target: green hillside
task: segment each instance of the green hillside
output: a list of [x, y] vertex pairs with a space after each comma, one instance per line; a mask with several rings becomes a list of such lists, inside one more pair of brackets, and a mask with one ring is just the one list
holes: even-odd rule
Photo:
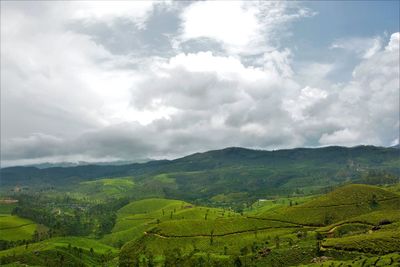
[[[111, 234], [105, 235], [102, 242], [116, 246], [120, 246], [124, 243], [131, 240], [135, 240], [143, 236], [145, 232], [154, 227], [167, 221], [181, 221], [191, 219], [200, 219], [204, 220], [205, 216], [209, 221], [223, 215], [225, 210], [219, 209], [202, 207], [198, 207], [183, 201], [163, 199], [144, 199], [146, 200], [134, 201], [118, 210], [116, 223]], [[235, 214], [231, 212], [230, 214]]]
[[380, 210], [393, 210], [400, 209], [400, 195], [377, 187], [365, 185], [347, 185], [325, 195], [300, 205], [283, 208], [269, 212], [267, 211], [259, 216], [265, 219], [276, 219], [311, 226], [320, 226], [327, 225], [356, 216], [367, 213]]
[[[240, 262], [260, 266], [283, 266], [303, 264], [309, 264], [314, 259], [319, 260], [318, 256], [325, 255], [329, 258], [344, 261], [365, 255], [370, 258], [372, 254], [384, 255], [400, 250], [399, 227], [400, 211], [399, 206], [400, 200], [399, 195], [378, 187], [362, 185], [347, 185], [322, 196], [306, 199], [304, 203], [292, 206], [279, 204], [274, 208], [265, 208], [273, 204], [260, 205], [257, 212], [257, 204], [242, 215], [226, 212], [216, 217], [191, 219], [164, 220], [148, 228], [142, 236], [128, 242], [122, 247], [120, 255], [120, 266], [128, 266], [139, 257], [154, 257], [159, 264], [172, 258], [179, 254], [181, 264], [194, 264], [207, 258], [207, 262], [229, 266], [235, 265], [235, 256]], [[326, 222], [326, 211], [334, 212], [332, 222]], [[253, 257], [267, 249], [269, 256]], [[328, 225], [317, 229], [318, 225]]]
[[[147, 163], [116, 166], [99, 166], [93, 165], [62, 168], [58, 167], [42, 169], [31, 167], [13, 167], [0, 169], [1, 175], [2, 190], [11, 190], [16, 186], [21, 186], [27, 190], [49, 188], [55, 187], [61, 191], [77, 191], [89, 195], [93, 194], [103, 198], [108, 194], [113, 196], [134, 195], [138, 198], [161, 197], [173, 199], [180, 199], [191, 202], [195, 201], [204, 204], [209, 204], [213, 198], [223, 195], [237, 196], [228, 201], [227, 205], [231, 205], [237, 202], [251, 202], [267, 196], [322, 193], [328, 187], [337, 186], [349, 181], [365, 184], [392, 184], [397, 182], [400, 175], [400, 169], [399, 150], [395, 148], [387, 148], [368, 146], [359, 146], [354, 148], [338, 147], [329, 147], [310, 149], [303, 148], [271, 151], [254, 150], [241, 148], [229, 148], [190, 155], [186, 157], [173, 160], [152, 161]], [[130, 183], [119, 177], [135, 177]], [[109, 178], [119, 178], [114, 184], [110, 183]], [[107, 178], [99, 182], [89, 183], [92, 181]]]
[[97, 266], [108, 263], [107, 266], [114, 266], [113, 259], [117, 256], [118, 250], [90, 239], [77, 237], [58, 237], [35, 243], [16, 247], [8, 250], [0, 251], [0, 260], [1, 264], [5, 264], [15, 262], [31, 265], [50, 266]]
[[180, 159], [119, 166], [80, 166], [72, 168], [52, 168], [39, 170], [34, 168], [8, 168], [0, 170], [6, 187], [1, 189], [4, 197], [14, 204], [8, 206], [0, 205], [0, 256], [0, 264], [7, 266], [99, 266], [141, 267], [156, 266], [300, 266], [396, 266], [399, 260], [396, 253], [400, 250], [400, 208], [398, 150], [394, 149], [361, 146], [352, 148], [330, 147], [315, 149], [299, 149], [272, 151], [263, 151], [234, 148], [198, 153]]
[[28, 240], [32, 239], [34, 232], [37, 228], [37, 224], [33, 221], [16, 216], [8, 215], [0, 215], [0, 240], [12, 241], [23, 240]]
[[128, 195], [133, 191], [131, 190], [135, 187], [135, 183], [132, 177], [124, 177], [120, 178], [112, 178], [102, 179], [91, 181], [81, 182], [78, 191], [79, 192], [86, 197], [90, 196], [92, 198], [98, 198], [102, 199], [107, 198], [114, 198], [123, 197]]

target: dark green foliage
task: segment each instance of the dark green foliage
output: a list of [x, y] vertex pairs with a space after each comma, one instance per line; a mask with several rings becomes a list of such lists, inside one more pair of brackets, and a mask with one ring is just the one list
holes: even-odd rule
[[[159, 196], [190, 201], [199, 201], [205, 204], [211, 204], [209, 198], [220, 194], [243, 193], [241, 197], [229, 201], [228, 206], [237, 203], [251, 202], [266, 195], [287, 194], [312, 191], [316, 192], [342, 183], [351, 180], [361, 183], [387, 184], [397, 182], [400, 175], [399, 160], [399, 150], [394, 148], [384, 148], [369, 146], [361, 146], [353, 148], [329, 147], [313, 149], [299, 149], [268, 151], [254, 150], [239, 148], [230, 148], [202, 153], [198, 153], [171, 161], [154, 161], [142, 164], [134, 164], [118, 166], [82, 166], [76, 167], [39, 169], [31, 167], [14, 167], [1, 169], [1, 183], [4, 188], [12, 188], [17, 185], [22, 185], [35, 188], [52, 188], [57, 187], [62, 190], [69, 190], [79, 185], [79, 182], [108, 177], [135, 176], [135, 185], [131, 195], [144, 197]], [[153, 178], [161, 174], [167, 174], [168, 178]], [[379, 177], [379, 181], [374, 178], [377, 182], [371, 182], [371, 177]]]

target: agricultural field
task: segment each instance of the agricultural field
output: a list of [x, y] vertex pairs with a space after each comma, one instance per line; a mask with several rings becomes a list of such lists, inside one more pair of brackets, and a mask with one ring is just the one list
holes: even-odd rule
[[[160, 198], [149, 198], [141, 200], [134, 200], [115, 211], [115, 222], [110, 232], [99, 238], [69, 237], [57, 237], [14, 247], [0, 252], [0, 259], [5, 263], [16, 262], [48, 266], [75, 265], [91, 266], [105, 264], [109, 266], [129, 266], [133, 265], [146, 266], [196, 266], [204, 264], [211, 266], [235, 266], [239, 264], [251, 266], [284, 266], [291, 265], [316, 266], [337, 266], [344, 264], [355, 266], [377, 261], [379, 266], [386, 264], [396, 264], [398, 258], [396, 252], [400, 251], [400, 220], [399, 195], [391, 190], [365, 185], [346, 185], [326, 194], [302, 197], [283, 197], [276, 199], [256, 202], [248, 208], [238, 212], [228, 208], [218, 208], [196, 205], [186, 201]], [[7, 214], [2, 221], [2, 228], [31, 221]], [[327, 211], [334, 215], [327, 221]], [[161, 181], [166, 182], [167, 177], [161, 176]], [[108, 178], [100, 183], [109, 183]], [[122, 183], [117, 180], [114, 185]]]
[[[259, 210], [250, 209], [241, 215], [236, 213], [226, 217], [223, 216], [208, 220], [200, 219], [166, 220], [156, 225], [143, 236], [127, 243], [121, 248], [120, 261], [121, 266], [127, 266], [138, 257], [146, 257], [150, 250], [160, 264], [170, 257], [171, 250], [188, 257], [182, 257], [182, 262], [189, 264], [195, 263], [206, 254], [210, 263], [222, 262], [233, 265], [235, 260], [251, 266], [284, 266], [288, 263], [295, 265], [302, 263], [306, 265], [312, 262], [321, 262], [334, 259], [346, 261], [360, 256], [365, 262], [373, 255], [381, 255], [381, 265], [387, 260], [384, 255], [400, 251], [399, 221], [400, 217], [399, 196], [391, 192], [377, 187], [360, 185], [348, 185], [322, 196], [309, 197], [301, 204], [291, 206], [272, 203], [260, 207], [255, 205]], [[335, 215], [337, 219], [326, 220], [326, 211], [334, 211], [333, 207], [337, 208]], [[267, 255], [254, 258], [253, 256], [268, 250]], [[393, 265], [397, 260], [392, 258]], [[320, 255], [329, 255], [324, 258]], [[273, 204], [278, 206], [270, 208]]]
[[18, 216], [0, 214], [0, 239], [8, 241], [27, 240], [32, 239], [34, 233], [37, 228], [37, 224], [31, 220], [18, 217]]
[[212, 220], [218, 217], [222, 217], [225, 213], [233, 216], [235, 212], [226, 212], [222, 209], [203, 207], [198, 207], [186, 202], [177, 200], [159, 199], [148, 199], [132, 202], [118, 210], [116, 223], [111, 233], [103, 237], [102, 242], [115, 245], [121, 245], [128, 241], [137, 239], [143, 236], [144, 232], [158, 225], [168, 221], [176, 222], [198, 219], [206, 220], [207, 219]]
[[32, 239], [34, 233], [38, 225], [34, 221], [27, 219], [19, 217], [20, 216], [11, 215], [12, 210], [17, 206], [17, 203], [0, 203], [0, 240], [9, 241], [29, 240]]
[[24, 264], [42, 266], [100, 266], [105, 264], [108, 266], [116, 266], [114, 260], [119, 251], [112, 247], [100, 243], [94, 240], [80, 237], [58, 237], [35, 243], [19, 246], [8, 250], [0, 251], [0, 263], [3, 264], [11, 263], [16, 261]]
[[119, 178], [115, 178], [111, 179], [109, 178], [90, 181], [81, 182], [80, 185], [79, 192], [83, 195], [87, 197], [88, 196], [95, 199], [114, 198], [123, 197], [130, 193], [135, 186], [135, 183], [132, 177], [123, 177]]

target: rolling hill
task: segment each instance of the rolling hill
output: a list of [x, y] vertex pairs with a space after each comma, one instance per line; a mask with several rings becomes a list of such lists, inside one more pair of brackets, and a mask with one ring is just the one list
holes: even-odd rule
[[298, 192], [305, 194], [323, 192], [327, 187], [339, 185], [349, 181], [356, 183], [375, 184], [396, 183], [400, 174], [400, 150], [395, 148], [388, 148], [368, 146], [360, 146], [351, 148], [341, 147], [305, 148], [270, 151], [254, 150], [239, 148], [229, 148], [202, 153], [198, 153], [174, 160], [163, 160], [117, 166], [99, 166], [93, 165], [61, 168], [61, 167], [41, 169], [30, 167], [13, 167], [0, 169], [2, 190], [9, 190], [17, 186], [28, 189], [55, 187], [59, 190], [73, 191], [84, 182], [107, 178], [118, 178], [128, 176], [133, 176], [136, 189], [135, 193], [140, 192], [140, 198], [153, 196], [194, 201], [198, 200], [207, 203], [208, 199], [223, 194], [230, 194], [241, 193], [245, 196], [230, 202], [247, 200], [251, 201], [268, 196], [287, 194]]
[[290, 207], [286, 207], [278, 210], [258, 215], [266, 219], [276, 219], [311, 226], [319, 226], [328, 225], [339, 221], [375, 211], [394, 210], [400, 210], [400, 196], [389, 191], [373, 186], [365, 185], [351, 184], [339, 188], [329, 193], [302, 204]]

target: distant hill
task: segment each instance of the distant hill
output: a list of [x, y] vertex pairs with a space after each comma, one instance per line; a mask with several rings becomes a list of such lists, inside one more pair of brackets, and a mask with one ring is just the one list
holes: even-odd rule
[[116, 166], [89, 165], [72, 167], [57, 167], [42, 169], [34, 167], [11, 167], [1, 169], [1, 185], [9, 190], [16, 186], [32, 188], [37, 187], [61, 187], [66, 190], [71, 187], [78, 186], [81, 182], [104, 178], [123, 177], [127, 176], [134, 177], [136, 192], [143, 192], [151, 188], [157, 191], [160, 196], [191, 201], [198, 199], [207, 199], [214, 196], [240, 192], [244, 198], [252, 200], [270, 195], [315, 192], [324, 188], [350, 182], [373, 184], [392, 183], [397, 182], [400, 175], [400, 153], [399, 149], [368, 146], [359, 146], [351, 148], [332, 146], [320, 148], [302, 148], [271, 151], [255, 150], [235, 147], [193, 154], [185, 157], [173, 160], [162, 160]]
[[84, 161], [72, 162], [47, 162], [35, 164], [23, 165], [26, 167], [35, 167], [41, 169], [59, 167], [70, 167], [83, 166], [90, 165], [111, 166], [115, 166], [126, 165], [136, 163], [144, 163], [152, 160], [150, 159], [137, 159], [139, 160], [123, 161], [117, 161], [97, 162], [88, 162]]

